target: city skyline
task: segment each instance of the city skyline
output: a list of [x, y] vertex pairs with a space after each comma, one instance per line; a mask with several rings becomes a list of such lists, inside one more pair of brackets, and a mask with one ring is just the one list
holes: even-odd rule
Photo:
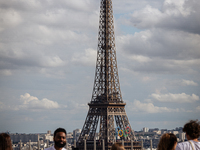
[[[87, 105], [91, 100], [93, 85], [95, 74], [95, 66], [97, 54], [100, 0], [77, 0], [69, 1], [59, 0], [55, 2], [47, 0], [41, 1], [34, 0], [28, 1], [9, 1], [0, 1], [0, 9], [2, 13], [0, 27], [0, 100], [0, 132], [23, 133], [43, 133], [50, 129], [53, 132], [57, 127], [62, 127], [69, 131], [76, 128], [82, 129], [89, 108]], [[117, 60], [119, 76], [119, 80], [123, 99], [126, 104], [125, 109], [131, 125], [132, 129], [138, 131], [144, 127], [166, 129], [171, 129], [182, 126], [191, 119], [200, 119], [199, 115], [200, 111], [200, 77], [200, 42], [200, 28], [199, 11], [200, 2], [194, 0], [190, 1], [182, 0], [144, 0], [137, 2], [133, 0], [113, 0], [113, 6], [115, 30]]]
[[[176, 127], [172, 129], [162, 128], [162, 129], [154, 127], [155, 128], [152, 128], [145, 127], [141, 128], [140, 130], [137, 130], [133, 131], [137, 133], [144, 132], [148, 132], [150, 131], [149, 130], [154, 130], [158, 129], [159, 131], [163, 130], [172, 131], [177, 131], [176, 128], [178, 128], [178, 130], [181, 130], [179, 129], [184, 127], [177, 127]], [[54, 130], [52, 130], [52, 131], [47, 129], [46, 132], [36, 133], [38, 132], [34, 133], [24, 133], [12, 132], [8, 132], [9, 134], [50, 134], [48, 133], [49, 131], [51, 136], [52, 134], [53, 136]], [[68, 135], [69, 134], [73, 134], [73, 131], [78, 130], [76, 129], [81, 130], [81, 128], [77, 129], [79, 128], [74, 128], [74, 129], [70, 131], [66, 131]], [[120, 129], [119, 127], [116, 127], [115, 130]], [[145, 130], [143, 129], [146, 128], [148, 131], [143, 131]]]

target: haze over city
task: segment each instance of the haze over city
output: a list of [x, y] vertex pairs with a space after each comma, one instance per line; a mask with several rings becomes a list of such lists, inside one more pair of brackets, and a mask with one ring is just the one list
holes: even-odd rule
[[[77, 128], [82, 128], [89, 108], [87, 104], [91, 99], [95, 74], [95, 70], [97, 53], [99, 18], [100, 0], [59, 0], [55, 1], [45, 0], [41, 1], [35, 0], [26, 1], [8, 0], [6, 1], [0, 0], [0, 8], [1, 12], [0, 21], [0, 126], [0, 132], [23, 133], [43, 133], [49, 130], [53, 131], [58, 127], [63, 127], [68, 131], [72, 131]], [[138, 1], [134, 0], [113, 0], [114, 21], [115, 29], [117, 60], [120, 85], [123, 99], [126, 104], [125, 109], [133, 130], [140, 130], [144, 127], [166, 129], [172, 129], [183, 126], [189, 119], [200, 119], [200, 77], [200, 21], [199, 17], [200, 13], [200, 1], [194, 0], [142, 0]]]

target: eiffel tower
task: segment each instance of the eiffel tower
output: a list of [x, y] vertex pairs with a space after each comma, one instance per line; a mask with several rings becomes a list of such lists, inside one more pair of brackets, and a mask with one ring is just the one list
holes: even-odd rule
[[[98, 132], [99, 141], [104, 141], [105, 149], [110, 149], [112, 143], [116, 142], [116, 137], [120, 138], [122, 140], [127, 141], [134, 140], [134, 134], [125, 111], [125, 107], [126, 103], [122, 99], [118, 74], [115, 45], [114, 24], [112, 4], [112, 0], [101, 0], [100, 13], [99, 27], [98, 42], [97, 56], [96, 69], [94, 83], [93, 91], [91, 101], [88, 105], [89, 105], [89, 110], [87, 116], [77, 143], [79, 149], [83, 149], [84, 138], [88, 141], [93, 141], [96, 137], [96, 131], [99, 127], [99, 134]], [[98, 127], [98, 123], [101, 125]]]

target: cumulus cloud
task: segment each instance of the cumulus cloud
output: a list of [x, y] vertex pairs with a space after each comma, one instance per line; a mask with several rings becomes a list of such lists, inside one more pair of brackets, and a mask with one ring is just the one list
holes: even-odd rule
[[13, 71], [14, 72], [21, 70], [29, 72], [30, 72], [31, 69], [33, 73], [34, 72], [40, 71], [40, 69], [45, 68], [49, 69], [50, 68], [56, 68], [61, 67], [67, 65], [67, 61], [62, 60], [59, 56], [55, 55], [51, 56], [52, 55], [46, 55], [45, 53], [37, 52], [33, 51], [33, 52], [28, 51], [23, 51], [15, 49], [12, 50], [6, 50], [8, 51], [0, 50], [0, 51], [2, 55], [0, 57], [0, 74], [7, 76], [13, 75]]
[[86, 49], [84, 53], [83, 52], [81, 53], [74, 53], [73, 57], [72, 58], [72, 62], [76, 63], [77, 64], [81, 64], [88, 65], [92, 66], [90, 65], [94, 66], [96, 60], [97, 54], [97, 50], [91, 49]]
[[[31, 0], [30, 2], [22, 1], [18, 2], [14, 0], [13, 2], [9, 1], [0, 1], [0, 7], [1, 17], [0, 30], [1, 34], [0, 39], [0, 75], [7, 76], [23, 72], [36, 73], [45, 73], [45, 75], [49, 75], [49, 70], [47, 69], [51, 68], [53, 72], [58, 72], [55, 68], [66, 66], [68, 59], [72, 57], [74, 51], [79, 52], [86, 48], [85, 43], [91, 43], [91, 34], [93, 30], [98, 31], [98, 14], [95, 8], [98, 6], [97, 2], [85, 0], [81, 1], [77, 0], [73, 1], [64, 1], [60, 0], [55, 2], [51, 1], [41, 1]], [[59, 73], [63, 76], [64, 73]]]
[[184, 5], [186, 1], [184, 0], [179, 0], [175, 1], [171, 0], [165, 0], [164, 5], [164, 12], [169, 15], [173, 15], [176, 16], [181, 15], [186, 17], [187, 16], [193, 11], [191, 7], [189, 8], [184, 6]]
[[185, 80], [183, 79], [181, 83], [185, 86], [198, 86], [198, 83], [195, 82], [191, 80]]
[[175, 1], [171, 0], [165, 0], [162, 9], [155, 8], [149, 4], [144, 8], [140, 10], [134, 11], [130, 18], [122, 21], [129, 25], [135, 28], [143, 29], [142, 31], [134, 33], [133, 35], [129, 34], [117, 37], [117, 41], [119, 44], [119, 49], [123, 50], [123, 54], [125, 58], [129, 58], [130, 62], [132, 62], [129, 67], [136, 72], [144, 73], [142, 72], [165, 74], [184, 74], [182, 73], [193, 74], [199, 72], [200, 60], [200, 50], [199, 52], [200, 42], [199, 44], [200, 38], [199, 32], [200, 20], [196, 18], [198, 18], [200, 12], [198, 7], [200, 3], [194, 0], [190, 1], [184, 0], [179, 0]]
[[174, 112], [179, 112], [179, 109], [172, 109], [165, 107], [160, 107], [156, 106], [152, 103], [143, 103], [137, 100], [133, 100], [135, 101], [130, 105], [128, 106], [129, 110], [136, 112], [149, 113], [159, 113]]
[[160, 10], [149, 5], [147, 5], [144, 9], [137, 11], [134, 12], [131, 17], [130, 22], [133, 25], [139, 28], [156, 28], [154, 27], [160, 28], [173, 29], [182, 30], [187, 32], [196, 33], [200, 34], [200, 30], [199, 28], [200, 24], [200, 20], [198, 19], [197, 19], [200, 12], [198, 8], [200, 6], [200, 2], [195, 0], [188, 1], [186, 0], [179, 0], [175, 1], [171, 0], [165, 0], [163, 4], [163, 6], [162, 10]]
[[188, 95], [184, 93], [178, 94], [171, 94], [173, 93], [165, 94], [158, 94], [154, 93], [150, 95], [152, 96], [151, 97], [155, 100], [162, 102], [169, 102], [184, 103], [192, 103], [198, 101], [199, 101], [199, 96], [195, 95], [196, 94]]
[[183, 79], [179, 80], [172, 80], [168, 81], [168, 85], [169, 84], [173, 86], [198, 86], [198, 83], [191, 80], [188, 80]]
[[[195, 58], [199, 63], [199, 58], [200, 54], [199, 49], [200, 45], [198, 41], [200, 40], [200, 36], [195, 35], [178, 31], [170, 31], [158, 29], [150, 29], [152, 30], [147, 30], [136, 33], [133, 35], [126, 35], [120, 36], [116, 39], [118, 40], [120, 44], [120, 49], [124, 49], [125, 52], [132, 55], [141, 55], [147, 57], [151, 58], [149, 59], [156, 58], [161, 58], [165, 60], [172, 60], [176, 59], [177, 61], [184, 60], [191, 60], [195, 61]], [[120, 41], [125, 41], [123, 42]]]
[[46, 99], [48, 98], [42, 98], [44, 99], [40, 100], [36, 97], [32, 96], [28, 93], [25, 94], [20, 96], [20, 99], [22, 103], [23, 104], [16, 107], [19, 109], [37, 109], [35, 110], [40, 109], [38, 110], [42, 109], [40, 110], [45, 109], [43, 110], [48, 109], [56, 109], [61, 107], [58, 103], [51, 100]]
[[199, 52], [200, 43], [197, 41], [200, 41], [200, 36], [188, 33], [177, 31], [170, 31], [158, 29], [153, 29], [149, 30], [142, 31], [133, 35], [126, 35], [120, 36], [116, 39], [119, 43], [119, 49], [123, 50], [122, 54], [126, 60], [130, 62], [128, 67], [137, 72], [146, 72], [150, 73], [171, 74], [190, 74], [197, 73], [200, 69], [200, 50]]
[[170, 80], [172, 79], [168, 80], [165, 80], [165, 85], [168, 85], [172, 87], [189, 87], [187, 86], [194, 87], [198, 87], [199, 86], [198, 82], [192, 80], [180, 79]]

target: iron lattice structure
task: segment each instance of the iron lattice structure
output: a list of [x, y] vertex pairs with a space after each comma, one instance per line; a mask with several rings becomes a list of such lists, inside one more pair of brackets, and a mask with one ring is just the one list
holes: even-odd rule
[[116, 56], [115, 43], [114, 24], [112, 4], [112, 0], [101, 0], [100, 13], [99, 27], [98, 42], [97, 59], [96, 66], [96, 71], [92, 96], [91, 102], [89, 104], [89, 110], [79, 138], [78, 143], [83, 143], [84, 139], [90, 140], [94, 140], [99, 120], [100, 120], [99, 135], [99, 140], [105, 140], [105, 146], [112, 142], [116, 141], [116, 132], [115, 130], [118, 126], [122, 131], [126, 131], [127, 135], [120, 138], [125, 141], [133, 139], [134, 135], [125, 110], [125, 103], [123, 102], [120, 87], [118, 72]]

